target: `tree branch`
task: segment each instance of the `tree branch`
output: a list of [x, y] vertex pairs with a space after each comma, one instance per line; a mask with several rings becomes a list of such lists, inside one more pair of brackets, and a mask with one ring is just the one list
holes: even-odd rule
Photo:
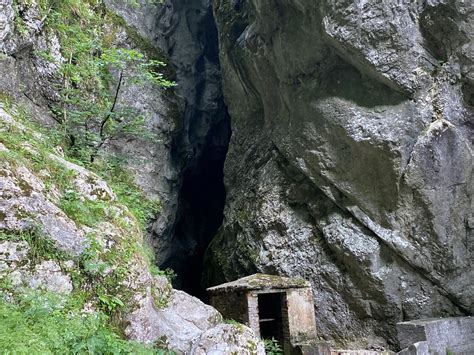
[[105, 137], [105, 126], [110, 119], [115, 110], [117, 103], [124, 75], [124, 71], [123, 68], [120, 72], [119, 78], [115, 93], [113, 102], [111, 108], [107, 114], [101, 122], [100, 129], [99, 133], [100, 141], [94, 152], [92, 153], [90, 158], [90, 162], [93, 163], [96, 156], [97, 156], [98, 152], [105, 143], [107, 141], [107, 137]]
[[102, 141], [104, 138], [104, 132], [106, 123], [110, 120], [111, 116], [115, 109], [118, 99], [119, 94], [121, 87], [124, 73], [123, 72], [123, 68], [120, 72], [119, 80], [117, 86], [112, 106], [108, 113], [104, 118], [101, 123], [100, 130], [99, 134]]

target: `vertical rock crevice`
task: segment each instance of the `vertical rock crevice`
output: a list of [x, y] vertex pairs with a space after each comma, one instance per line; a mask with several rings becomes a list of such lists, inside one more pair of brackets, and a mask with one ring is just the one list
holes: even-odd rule
[[206, 295], [200, 284], [205, 250], [222, 222], [225, 199], [225, 190], [223, 180], [223, 168], [231, 133], [230, 120], [222, 95], [217, 29], [214, 20], [211, 1], [202, 0], [189, 0], [185, 1], [169, 0], [163, 8], [164, 14], [160, 23], [161, 28], [159, 32], [166, 33], [166, 42], [161, 47], [167, 50], [172, 64], [176, 72], [177, 92], [182, 96], [184, 104], [183, 125], [180, 134], [173, 139], [172, 156], [176, 169], [182, 172], [178, 184], [179, 198], [175, 217], [166, 234], [155, 232], [154, 242], [157, 247], [157, 260], [160, 267], [173, 269], [177, 275], [175, 286], [203, 299]]

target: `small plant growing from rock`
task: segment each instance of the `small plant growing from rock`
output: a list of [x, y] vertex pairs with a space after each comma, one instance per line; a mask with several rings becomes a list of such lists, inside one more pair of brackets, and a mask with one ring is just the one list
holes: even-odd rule
[[283, 354], [283, 350], [279, 344], [279, 342], [273, 337], [270, 339], [264, 339], [263, 342], [264, 340], [265, 351], [267, 355], [279, 355]]

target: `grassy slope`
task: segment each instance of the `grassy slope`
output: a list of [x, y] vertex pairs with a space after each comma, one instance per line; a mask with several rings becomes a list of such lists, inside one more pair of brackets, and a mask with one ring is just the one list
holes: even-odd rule
[[[28, 112], [10, 102], [8, 97], [0, 95], [0, 104], [25, 126], [21, 129], [0, 123], [0, 142], [9, 149], [0, 153], [0, 161], [11, 166], [25, 166], [35, 174], [40, 174], [48, 189], [56, 189], [61, 192], [60, 208], [79, 225], [84, 225], [93, 229], [105, 221], [111, 223], [118, 230], [119, 240], [111, 250], [105, 251], [95, 239], [94, 233], [89, 233], [90, 246], [82, 256], [74, 261], [75, 269], [71, 275], [74, 283], [74, 291], [69, 297], [62, 297], [45, 292], [13, 288], [7, 276], [0, 279], [0, 348], [3, 353], [80, 353], [109, 354], [132, 353], [143, 354], [166, 353], [160, 349], [124, 340], [117, 320], [130, 297], [119, 285], [127, 275], [129, 265], [135, 263], [137, 259], [150, 261], [151, 254], [143, 243], [143, 231], [147, 218], [159, 211], [159, 201], [149, 201], [133, 182], [133, 178], [114, 160], [102, 160], [98, 163], [91, 164], [75, 151], [69, 151], [62, 129], [46, 131], [34, 125]], [[99, 11], [102, 7], [100, 1], [84, 0], [40, 0], [39, 4], [46, 17], [47, 30], [55, 31], [60, 39], [63, 57], [73, 59], [63, 69], [62, 75], [79, 81], [75, 84], [82, 90], [87, 90], [91, 84], [92, 95], [97, 95], [98, 111], [106, 109], [109, 104], [105, 88], [107, 83], [102, 71], [95, 66], [94, 52], [104, 50], [110, 43], [110, 33], [105, 33], [102, 22], [108, 14]], [[61, 145], [67, 158], [93, 171], [106, 180], [117, 196], [116, 202], [98, 200], [92, 201], [81, 199], [71, 182], [71, 172], [49, 156]], [[30, 256], [32, 262], [52, 259], [61, 262], [69, 258], [60, 252], [37, 229], [19, 233], [0, 232], [0, 240], [25, 240], [31, 245]], [[152, 272], [163, 274], [150, 262], [148, 266]], [[17, 29], [21, 31], [23, 22], [17, 16], [16, 21]], [[94, 306], [90, 314], [83, 311], [91, 302]], [[157, 299], [157, 305], [163, 305], [167, 300]], [[104, 270], [108, 268], [113, 270], [104, 277]], [[49, 53], [40, 53], [47, 59]]]

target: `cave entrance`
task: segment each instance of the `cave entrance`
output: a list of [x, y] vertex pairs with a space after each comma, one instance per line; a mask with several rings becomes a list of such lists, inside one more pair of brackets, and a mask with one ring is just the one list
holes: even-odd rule
[[208, 295], [201, 283], [204, 267], [204, 257], [207, 248], [223, 222], [226, 197], [224, 182], [224, 164], [231, 135], [230, 118], [223, 103], [221, 115], [208, 132], [204, 145], [197, 158], [191, 162], [183, 172], [183, 178], [179, 195], [179, 207], [170, 252], [164, 262], [158, 266], [164, 269], [172, 268], [177, 276], [173, 282], [173, 286], [199, 298], [204, 302], [208, 302]]
[[222, 92], [219, 56], [218, 33], [213, 16], [212, 1], [186, 1], [172, 0], [174, 14], [173, 21], [176, 29], [170, 33], [172, 46], [167, 48], [176, 72], [177, 91], [184, 99], [185, 104], [180, 131], [173, 139], [172, 156], [176, 164], [176, 169], [182, 172], [181, 179], [175, 186], [180, 190], [175, 217], [166, 233], [166, 240], [160, 245], [159, 235], [156, 239], [159, 267], [173, 269], [177, 276], [172, 285], [206, 302], [209, 296], [201, 284], [205, 251], [222, 223], [226, 194], [223, 179], [224, 164], [231, 134], [230, 117], [227, 111]]
[[286, 293], [262, 293], [258, 295], [258, 304], [259, 318], [260, 336], [264, 339], [276, 339], [280, 344], [284, 344], [284, 326], [283, 317], [285, 313], [286, 305]]
[[[163, 267], [171, 267], [178, 274], [173, 286], [207, 302], [208, 294], [201, 284], [202, 275], [204, 270], [204, 258], [206, 249], [222, 224], [226, 195], [223, 178], [225, 157], [227, 152], [227, 146], [217, 146], [211, 145], [204, 150], [198, 163], [192, 168], [185, 172], [180, 195], [180, 212], [175, 231], [175, 243], [179, 243], [180, 247]], [[230, 124], [227, 120], [220, 134], [230, 137]]]

